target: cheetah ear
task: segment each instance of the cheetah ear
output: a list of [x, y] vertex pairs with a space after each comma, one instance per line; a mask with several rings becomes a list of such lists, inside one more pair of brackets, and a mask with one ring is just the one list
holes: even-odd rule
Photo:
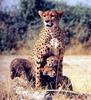
[[63, 15], [64, 13], [64, 11], [57, 11], [57, 12], [59, 16], [60, 19]]
[[41, 17], [43, 13], [43, 11], [38, 11], [38, 13]]

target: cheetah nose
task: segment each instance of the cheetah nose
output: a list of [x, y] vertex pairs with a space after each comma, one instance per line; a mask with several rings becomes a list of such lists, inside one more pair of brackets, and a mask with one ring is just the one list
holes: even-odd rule
[[51, 21], [47, 20], [44, 22], [48, 23]]
[[54, 71], [53, 73], [54, 77], [56, 73]]

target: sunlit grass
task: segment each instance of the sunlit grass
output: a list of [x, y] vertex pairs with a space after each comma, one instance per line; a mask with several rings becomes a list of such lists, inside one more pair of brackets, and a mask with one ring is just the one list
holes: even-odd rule
[[[73, 92], [80, 94], [80, 93], [83, 94], [83, 93], [86, 94], [91, 94], [91, 74], [90, 76], [91, 72], [91, 62], [90, 58], [91, 58], [90, 56], [65, 56], [64, 59], [63, 65], [64, 63], [63, 70], [63, 75], [67, 76], [70, 79], [73, 86], [73, 90], [74, 90]], [[1, 62], [3, 63], [1, 63], [2, 69], [1, 67], [2, 71], [3, 77], [4, 75], [6, 79], [3, 80], [5, 81], [1, 81], [0, 84], [0, 90], [3, 90], [3, 92], [0, 92], [0, 95], [7, 96], [5, 97], [9, 98], [11, 94], [10, 91], [11, 82], [10, 77], [9, 68], [7, 68], [12, 60], [13, 59], [17, 57], [27, 58], [29, 57], [24, 56], [26, 57], [22, 56], [3, 56], [5, 57], [0, 57]], [[61, 100], [71, 100], [65, 96], [61, 94], [57, 94], [53, 96], [54, 99], [52, 100], [60, 100], [61, 97]], [[32, 92], [35, 91], [34, 89]], [[2, 82], [2, 86], [1, 84]], [[40, 91], [42, 91], [41, 89]]]
[[63, 69], [63, 71], [64, 75], [68, 76], [70, 79], [72, 83], [74, 91], [79, 92], [77, 93], [82, 93], [91, 94], [91, 73], [90, 75], [91, 71], [91, 61], [89, 56], [87, 59], [87, 56], [77, 56], [76, 58], [76, 55], [74, 60], [74, 55], [72, 58], [68, 57], [68, 59], [65, 58], [64, 64], [67, 60], [67, 64], [69, 65], [63, 64], [65, 65]]

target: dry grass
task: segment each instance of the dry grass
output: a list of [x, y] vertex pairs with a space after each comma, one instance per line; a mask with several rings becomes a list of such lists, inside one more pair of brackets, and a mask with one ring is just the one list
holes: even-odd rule
[[4, 82], [0, 82], [0, 100], [5, 100], [3, 99], [7, 98], [7, 92], [8, 94], [5, 83]]
[[[65, 56], [64, 59], [64, 63], [63, 61], [64, 66], [63, 70], [63, 74], [69, 78], [70, 78], [71, 81], [73, 86], [74, 92], [78, 93], [79, 94], [91, 94], [91, 56]], [[9, 66], [11, 61], [13, 61], [11, 60], [17, 57], [28, 58], [28, 56], [0, 56], [0, 65], [1, 63], [0, 71], [4, 79], [2, 81], [1, 79], [3, 78], [0, 78], [1, 82], [0, 83], [0, 100], [4, 100], [3, 98], [5, 97], [9, 99], [5, 99], [7, 100], [11, 100], [8, 98], [10, 98], [10, 94], [13, 94], [11, 93], [10, 92], [11, 81], [9, 77], [9, 68], [6, 66]], [[69, 99], [74, 100], [85, 100], [84, 98], [86, 97], [82, 96], [81, 95], [81, 99], [80, 96], [78, 99], [78, 96], [75, 96], [74, 99], [68, 98], [64, 95], [60, 94], [57, 94], [53, 96], [53, 100], [71, 100]], [[91, 100], [91, 95], [90, 97], [89, 95], [87, 100]]]
[[[27, 84], [24, 80], [17, 78], [16, 79], [12, 81], [10, 79], [8, 83], [7, 83], [7, 87], [6, 85], [6, 84], [1, 85], [0, 83], [0, 91], [1, 89], [0, 96], [0, 100], [50, 100], [52, 99], [44, 99], [43, 98], [47, 98], [47, 96], [45, 97], [46, 91], [42, 90], [36, 91], [32, 88], [30, 88], [32, 87], [28, 85], [30, 84]], [[68, 91], [68, 92], [63, 91], [61, 92], [56, 92], [52, 95], [50, 96], [49, 94], [48, 97], [49, 98], [49, 97], [53, 99], [52, 100], [82, 100], [86, 100], [86, 99], [87, 97], [87, 95], [84, 95]], [[91, 98], [91, 96], [88, 97]], [[10, 87], [8, 87], [9, 86], [10, 84]], [[91, 99], [87, 99], [88, 100], [89, 100]]]
[[[78, 43], [76, 44], [74, 46], [74, 44], [70, 47], [67, 49], [66, 50], [65, 55], [79, 55], [77, 56], [82, 55], [91, 55], [91, 49], [90, 51], [91, 47], [88, 48], [83, 46], [82, 44]], [[91, 46], [91, 43], [90, 44]]]
[[64, 75], [68, 76], [71, 80], [73, 87], [74, 91], [81, 93], [84, 93], [91, 94], [91, 74], [90, 76], [91, 70], [91, 56], [70, 56], [72, 57], [69, 56], [67, 57], [65, 57], [64, 60], [64, 67], [63, 71]]

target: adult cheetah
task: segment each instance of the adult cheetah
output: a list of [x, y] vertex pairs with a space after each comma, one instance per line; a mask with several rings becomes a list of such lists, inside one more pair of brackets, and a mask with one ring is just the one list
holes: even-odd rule
[[40, 81], [40, 69], [42, 65], [45, 60], [45, 58], [48, 58], [50, 56], [55, 55], [55, 52], [52, 52], [56, 50], [51, 49], [56, 47], [51, 43], [53, 43], [52, 40], [53, 39], [58, 41], [58, 46], [57, 44], [56, 48], [58, 52], [57, 54], [56, 52], [56, 55], [59, 59], [59, 65], [62, 65], [62, 62], [65, 48], [64, 39], [64, 35], [60, 27], [59, 26], [59, 22], [64, 12], [62, 11], [50, 10], [52, 11], [40, 11], [38, 12], [40, 16], [41, 17], [44, 24], [44, 26], [41, 31], [39, 35], [39, 37], [37, 41], [36, 41], [32, 50], [32, 54], [31, 56], [34, 63], [36, 67], [36, 88], [39, 88], [41, 84]]

